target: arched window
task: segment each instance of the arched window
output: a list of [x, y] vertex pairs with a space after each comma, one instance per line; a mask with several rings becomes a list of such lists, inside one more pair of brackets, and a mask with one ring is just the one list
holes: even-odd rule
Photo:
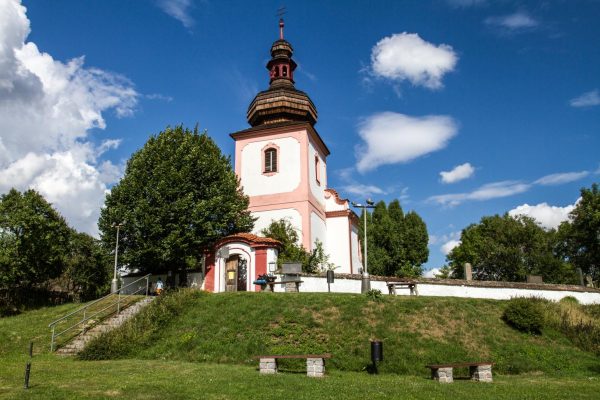
[[272, 147], [265, 149], [264, 156], [264, 172], [266, 173], [270, 173], [277, 172], [278, 168], [277, 167], [277, 149]]
[[320, 168], [320, 163], [318, 155], [315, 155], [314, 161], [315, 171], [315, 176], [317, 184], [321, 185], [320, 184], [321, 179]]
[[283, 66], [282, 72], [282, 76], [285, 77], [287, 77], [287, 66]]

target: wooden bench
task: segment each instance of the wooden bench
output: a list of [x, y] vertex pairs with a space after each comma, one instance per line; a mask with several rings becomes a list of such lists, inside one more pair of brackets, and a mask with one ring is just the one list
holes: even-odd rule
[[432, 379], [439, 381], [441, 383], [453, 383], [453, 368], [462, 367], [469, 367], [469, 371], [471, 380], [483, 382], [492, 382], [492, 366], [495, 364], [491, 362], [466, 362], [462, 363], [436, 364], [426, 365], [428, 369], [430, 367]]
[[410, 295], [418, 295], [417, 287], [417, 283], [413, 281], [398, 281], [396, 282], [386, 282], [388, 289], [390, 295], [397, 295], [397, 289], [409, 289], [410, 291]]
[[329, 359], [333, 356], [328, 353], [323, 354], [288, 355], [264, 355], [253, 357], [259, 359], [259, 372], [262, 374], [276, 374], [278, 371], [277, 359], [306, 359], [307, 372], [307, 376], [312, 377], [323, 377], [325, 373], [325, 359]]

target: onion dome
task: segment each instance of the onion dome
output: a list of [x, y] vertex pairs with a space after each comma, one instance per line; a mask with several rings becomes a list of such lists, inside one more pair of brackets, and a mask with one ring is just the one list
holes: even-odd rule
[[270, 85], [267, 90], [259, 92], [249, 106], [247, 113], [247, 119], [250, 125], [254, 127], [260, 125], [278, 123], [288, 121], [295, 121], [308, 122], [313, 126], [317, 121], [317, 109], [307, 94], [295, 88], [293, 76], [297, 65], [292, 58], [293, 50], [292, 45], [283, 38], [283, 20], [279, 20], [280, 38], [274, 42], [271, 48], [271, 59], [266, 66], [269, 72], [270, 80]]

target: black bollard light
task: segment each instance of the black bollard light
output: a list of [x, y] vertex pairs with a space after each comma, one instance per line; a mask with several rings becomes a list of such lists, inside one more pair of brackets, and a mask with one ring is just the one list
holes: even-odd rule
[[374, 373], [378, 373], [377, 362], [383, 361], [383, 343], [380, 341], [371, 341], [371, 361], [372, 359]]
[[327, 278], [328, 288], [328, 292], [330, 292], [330, 284], [333, 283], [334, 283], [334, 271], [332, 270], [327, 270], [326, 276]]
[[25, 372], [25, 376], [24, 389], [28, 389], [29, 387], [29, 383], [31, 367], [31, 362], [27, 362]]

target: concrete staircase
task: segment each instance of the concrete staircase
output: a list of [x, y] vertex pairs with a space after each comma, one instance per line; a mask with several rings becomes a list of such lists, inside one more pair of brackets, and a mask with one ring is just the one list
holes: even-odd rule
[[69, 342], [57, 350], [56, 354], [68, 356], [71, 355], [75, 355], [84, 349], [88, 342], [97, 337], [118, 327], [141, 311], [142, 309], [153, 301], [156, 297], [146, 297], [141, 300], [122, 310], [119, 314], [115, 314], [99, 324], [75, 337]]

